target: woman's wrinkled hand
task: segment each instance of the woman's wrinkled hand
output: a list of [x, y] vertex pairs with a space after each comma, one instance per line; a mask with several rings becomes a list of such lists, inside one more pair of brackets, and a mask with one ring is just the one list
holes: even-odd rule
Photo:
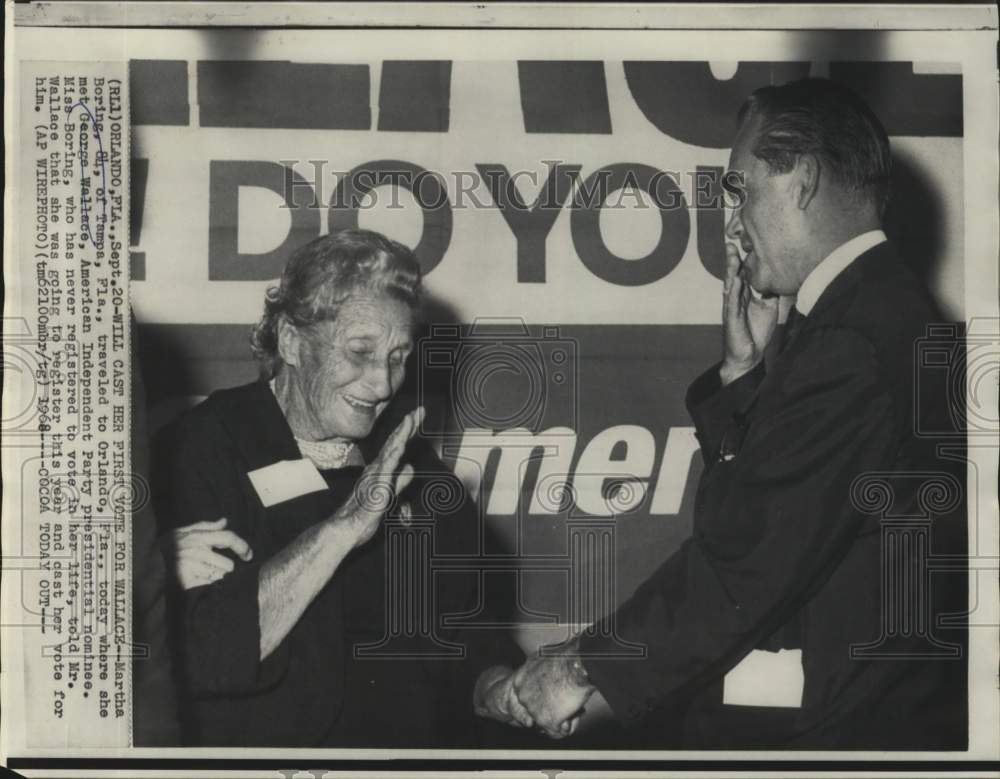
[[372, 538], [377, 530], [384, 514], [392, 504], [396, 496], [408, 486], [414, 477], [414, 468], [407, 464], [400, 469], [399, 464], [407, 444], [419, 428], [424, 418], [425, 412], [423, 407], [419, 407], [406, 415], [387, 440], [379, 454], [364, 470], [350, 499], [333, 517], [333, 521], [348, 529], [354, 546], [360, 546]]
[[218, 550], [228, 549], [243, 561], [249, 562], [254, 555], [248, 543], [234, 532], [226, 529], [227, 519], [221, 518], [214, 521], [203, 521], [174, 530], [162, 541], [168, 564], [181, 587], [186, 590], [218, 581], [235, 568], [235, 563]]

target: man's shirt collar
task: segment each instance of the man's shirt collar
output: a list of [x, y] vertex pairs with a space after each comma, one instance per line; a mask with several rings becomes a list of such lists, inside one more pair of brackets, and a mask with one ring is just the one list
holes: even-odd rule
[[861, 234], [843, 244], [833, 251], [812, 270], [804, 281], [798, 293], [795, 308], [804, 315], [809, 314], [819, 298], [832, 281], [856, 259], [869, 250], [887, 240], [883, 230], [875, 229]]

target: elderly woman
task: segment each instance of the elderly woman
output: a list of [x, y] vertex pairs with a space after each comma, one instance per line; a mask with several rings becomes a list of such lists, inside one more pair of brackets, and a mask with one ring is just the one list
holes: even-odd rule
[[[473, 712], [507, 723], [532, 724], [513, 694], [510, 671], [523, 657], [506, 632], [445, 629], [443, 614], [474, 614], [480, 602], [477, 577], [448, 574], [435, 581], [430, 635], [409, 636], [410, 644], [385, 646], [392, 658], [358, 649], [377, 647], [387, 633], [395, 565], [411, 565], [387, 556], [384, 516], [391, 509], [404, 527], [408, 516], [433, 517], [434, 552], [450, 555], [477, 551], [478, 516], [464, 491], [435, 514], [419, 484], [448, 473], [427, 445], [415, 437], [424, 411], [396, 412], [392, 403], [402, 383], [411, 350], [420, 283], [419, 266], [409, 249], [374, 232], [345, 230], [317, 239], [292, 254], [278, 286], [268, 290], [265, 312], [251, 339], [263, 372], [261, 381], [215, 393], [168, 428], [157, 443], [154, 491], [159, 514], [169, 525], [180, 586], [175, 588], [173, 610], [186, 739], [200, 745], [405, 747], [474, 746]], [[428, 656], [428, 646], [449, 650], [461, 647], [463, 658]]]

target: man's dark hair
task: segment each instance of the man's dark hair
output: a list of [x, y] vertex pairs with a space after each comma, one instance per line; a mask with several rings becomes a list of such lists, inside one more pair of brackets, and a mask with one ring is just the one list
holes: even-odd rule
[[881, 216], [888, 201], [891, 158], [888, 137], [880, 121], [862, 99], [847, 87], [826, 79], [808, 78], [777, 86], [767, 86], [754, 91], [740, 109], [738, 117], [741, 126], [755, 119], [761, 122], [752, 153], [776, 173], [789, 172], [802, 154], [812, 154], [818, 158], [824, 171], [832, 176], [843, 188], [855, 192], [874, 203]]

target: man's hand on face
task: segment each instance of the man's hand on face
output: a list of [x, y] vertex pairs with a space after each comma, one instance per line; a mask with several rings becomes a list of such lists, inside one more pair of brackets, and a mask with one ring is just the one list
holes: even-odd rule
[[581, 677], [580, 672], [574, 667], [575, 655], [543, 656], [530, 659], [515, 673], [513, 683], [515, 693], [538, 727], [551, 738], [559, 739], [572, 734], [577, 726], [587, 701], [595, 690], [594, 686]]
[[775, 296], [762, 298], [753, 295], [736, 247], [726, 243], [726, 272], [723, 297], [723, 316], [724, 354], [720, 375], [723, 384], [729, 384], [754, 368], [763, 359], [764, 351], [774, 332], [777, 324], [779, 298]]

